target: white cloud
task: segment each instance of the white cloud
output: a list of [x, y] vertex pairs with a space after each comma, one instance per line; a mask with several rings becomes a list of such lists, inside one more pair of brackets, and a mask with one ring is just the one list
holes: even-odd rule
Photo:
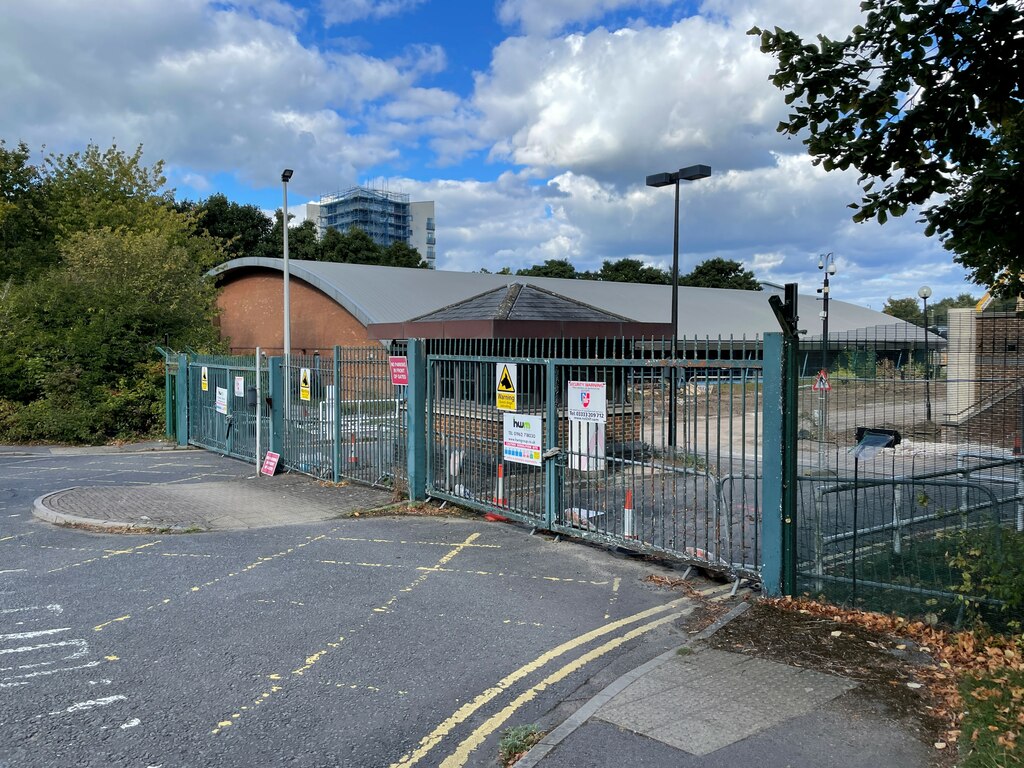
[[607, 13], [622, 9], [635, 9], [640, 10], [654, 6], [669, 6], [673, 0], [502, 0], [498, 6], [498, 17], [506, 25], [518, 25], [529, 35], [547, 35], [558, 31], [573, 23], [599, 20]]
[[365, 19], [379, 19], [399, 15], [415, 8], [424, 2], [424, 0], [321, 0], [320, 4], [325, 23], [328, 27]]

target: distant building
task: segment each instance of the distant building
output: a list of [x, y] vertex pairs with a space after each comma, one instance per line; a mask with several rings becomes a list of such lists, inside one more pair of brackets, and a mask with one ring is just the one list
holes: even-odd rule
[[343, 232], [355, 227], [362, 229], [380, 246], [387, 247], [396, 242], [404, 242], [416, 249], [433, 270], [436, 263], [436, 251], [434, 201], [411, 202], [408, 194], [355, 186], [345, 192], [322, 195], [319, 204], [308, 204], [309, 216], [317, 222], [318, 233], [321, 238], [329, 227]]

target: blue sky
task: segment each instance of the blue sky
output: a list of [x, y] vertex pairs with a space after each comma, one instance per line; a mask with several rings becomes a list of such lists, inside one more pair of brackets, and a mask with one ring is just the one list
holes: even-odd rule
[[645, 175], [696, 163], [712, 165], [713, 176], [682, 188], [681, 270], [713, 257], [735, 258], [765, 281], [799, 283], [808, 294], [819, 284], [818, 253], [835, 252], [838, 268], [831, 296], [879, 309], [888, 297], [914, 296], [927, 283], [938, 298], [966, 291], [981, 295], [936, 241], [924, 237], [913, 213], [885, 226], [852, 223], [847, 204], [859, 198], [854, 174], [825, 172], [810, 163], [800, 142], [779, 136], [774, 127], [785, 114], [783, 96], [766, 81], [775, 66], [745, 32], [754, 24], [842, 36], [858, 21], [858, 0], [496, 0], [476, 3], [435, 0], [254, 0], [231, 2], [136, 0], [39, 0], [8, 5], [0, 21], [0, 95], [8, 106], [0, 137], [58, 151], [76, 151], [89, 142], [144, 148], [148, 161], [165, 160], [169, 182], [179, 198], [199, 199], [216, 192], [269, 210], [281, 206], [280, 171], [294, 168], [288, 202], [301, 214], [304, 203], [362, 182], [436, 201], [439, 269], [517, 268], [565, 257], [582, 270], [599, 268], [603, 260], [630, 257], [664, 268], [671, 263], [672, 190], [645, 188]]

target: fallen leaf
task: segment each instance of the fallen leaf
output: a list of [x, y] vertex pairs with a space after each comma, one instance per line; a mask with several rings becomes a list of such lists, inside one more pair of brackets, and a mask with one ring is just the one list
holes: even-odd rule
[[831, 632], [831, 636], [834, 637], [838, 637], [842, 635], [842, 633], [840, 630], [836, 630]]
[[934, 746], [936, 749], [941, 750], [946, 749], [947, 745], [946, 742], [938, 741], [939, 742], [935, 742]]
[[918, 689], [922, 687], [922, 683], [913, 682], [909, 682], [905, 685], [910, 688], [914, 689]]

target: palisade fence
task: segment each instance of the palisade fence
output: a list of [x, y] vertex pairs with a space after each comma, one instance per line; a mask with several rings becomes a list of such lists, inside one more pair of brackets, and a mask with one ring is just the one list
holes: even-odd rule
[[[911, 343], [899, 349], [880, 343], [830, 344], [827, 389], [815, 374], [801, 379], [799, 404], [798, 591], [827, 596], [831, 601], [958, 624], [972, 617], [965, 604], [996, 626], [1024, 619], [1020, 592], [1024, 572], [1024, 458], [1020, 451], [1024, 413], [1024, 358], [1018, 357], [1020, 322], [1013, 317], [974, 317], [971, 310], [957, 318], [951, 313], [949, 341]], [[804, 372], [818, 374], [819, 344], [803, 344], [801, 350]]]
[[[667, 340], [617, 339], [597, 340], [545, 339], [432, 341], [427, 353], [427, 494], [524, 522], [539, 528], [642, 552], [663, 553], [733, 578], [760, 581], [762, 496], [760, 466], [763, 371], [761, 341], [757, 339], [682, 339], [675, 360]], [[537, 429], [538, 440], [530, 447], [509, 445], [509, 426]], [[507, 370], [515, 397], [514, 413], [499, 407], [496, 395]], [[604, 400], [604, 419], [586, 420], [586, 409], [594, 405], [590, 398]]]
[[[762, 582], [769, 592], [795, 583], [797, 591], [857, 606], [956, 623], [965, 620], [965, 599], [993, 624], [1022, 618], [1020, 590], [999, 579], [1024, 569], [1024, 362], [1017, 318], [963, 316], [955, 328], [953, 310], [948, 347], [937, 338], [853, 342], [833, 335], [826, 349], [805, 342], [797, 349], [800, 384], [796, 403], [784, 403], [782, 335], [759, 339], [681, 340], [675, 358], [665, 340], [617, 339], [426, 340], [410, 343], [409, 368], [420, 370], [421, 388], [392, 385], [386, 348], [335, 349], [333, 356], [280, 358], [179, 356], [167, 377], [177, 393], [179, 442], [186, 423], [188, 442], [254, 462], [256, 443], [280, 453], [283, 467], [333, 481], [346, 479], [423, 494], [575, 537], [673, 558], [734, 578]], [[785, 462], [796, 457], [795, 552], [783, 522]], [[579, 418], [581, 388], [605, 401], [604, 421]], [[500, 408], [497, 395], [506, 367], [514, 380], [514, 412]], [[534, 445], [509, 446], [507, 418], [537, 437]], [[795, 407], [798, 439], [783, 446], [784, 413]], [[825, 363], [828, 388], [816, 373]], [[404, 342], [389, 353], [406, 354]]]

